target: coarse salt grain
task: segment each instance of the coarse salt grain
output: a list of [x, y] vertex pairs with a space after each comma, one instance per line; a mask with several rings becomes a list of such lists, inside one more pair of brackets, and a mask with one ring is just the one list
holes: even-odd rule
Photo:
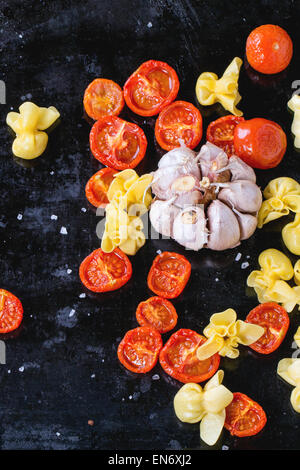
[[249, 263], [247, 262], [245, 262], [241, 264], [241, 269], [246, 269], [249, 265]]
[[238, 253], [235, 258], [235, 261], [239, 261], [241, 259], [242, 255], [241, 253]]
[[17, 216], [18, 221], [19, 220], [22, 220], [23, 216], [23, 215], [19, 213]]
[[62, 226], [60, 230], [60, 233], [64, 235], [67, 235], [68, 233], [66, 227]]
[[58, 216], [54, 214], [51, 215], [51, 220], [57, 220], [58, 218]]
[[67, 274], [71, 274], [72, 272], [72, 270], [71, 269], [67, 269]]
[[86, 294], [85, 293], [81, 293], [79, 296], [79, 298], [85, 298], [86, 296]]
[[72, 309], [69, 314], [69, 317], [73, 317], [75, 313], [75, 311], [76, 310]]

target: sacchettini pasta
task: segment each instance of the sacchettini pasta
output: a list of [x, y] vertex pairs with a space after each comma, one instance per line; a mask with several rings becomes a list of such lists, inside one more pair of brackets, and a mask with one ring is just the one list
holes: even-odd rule
[[16, 134], [16, 137], [12, 146], [12, 151], [17, 157], [25, 159], [32, 159], [36, 158], [42, 154], [46, 148], [48, 141], [48, 135], [43, 131], [48, 128], [59, 118], [60, 114], [56, 108], [52, 106], [48, 108], [40, 107], [31, 102], [24, 102], [19, 108], [19, 113], [15, 112], [8, 113], [6, 120], [7, 124], [11, 127]]

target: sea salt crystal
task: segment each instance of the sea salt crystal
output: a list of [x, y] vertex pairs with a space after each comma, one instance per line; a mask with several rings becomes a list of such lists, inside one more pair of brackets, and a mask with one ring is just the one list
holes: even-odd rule
[[148, 28], [152, 28], [152, 22], [148, 22], [147, 26]]
[[72, 309], [69, 314], [69, 316], [70, 318], [74, 316], [75, 312], [75, 311], [76, 310]]
[[133, 397], [132, 396], [132, 395], [129, 395], [128, 399], [129, 398], [130, 401]]
[[85, 213], [86, 212], [86, 208], [82, 207], [81, 210], [81, 211]]
[[161, 254], [163, 252], [161, 250], [157, 250], [156, 252], [157, 254]]
[[57, 220], [58, 218], [58, 216], [54, 214], [51, 215], [51, 220]]
[[71, 274], [72, 272], [72, 270], [71, 269], [67, 269], [67, 274]]
[[219, 282], [219, 278], [215, 278], [215, 282]]
[[241, 253], [238, 253], [235, 258], [235, 261], [239, 261], [241, 259], [242, 255]]
[[67, 235], [68, 233], [66, 227], [62, 226], [60, 230], [60, 233], [64, 235]]
[[50, 175], [54, 175], [54, 171], [52, 171], [54, 170], [50, 171]]
[[58, 432], [56, 432], [56, 436], [59, 437], [61, 434]]
[[81, 293], [79, 296], [79, 298], [85, 298], [86, 296], [86, 294], [85, 293]]
[[241, 269], [246, 269], [249, 265], [249, 263], [247, 262], [245, 262], [241, 264]]
[[95, 378], [95, 374], [93, 374], [92, 373], [91, 378]]
[[21, 366], [18, 370], [21, 372], [25, 371], [24, 370], [24, 366]]
[[159, 380], [160, 378], [161, 377], [157, 374], [155, 374], [152, 376], [152, 380]]
[[19, 220], [22, 220], [23, 216], [23, 215], [19, 213], [17, 216], [18, 221]]
[[225, 445], [223, 445], [222, 448], [222, 450], [229, 450], [229, 447]]

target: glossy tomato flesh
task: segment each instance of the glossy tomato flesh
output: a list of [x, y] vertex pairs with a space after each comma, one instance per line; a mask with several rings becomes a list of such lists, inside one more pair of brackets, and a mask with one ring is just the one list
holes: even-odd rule
[[89, 256], [84, 259], [80, 266], [79, 272], [80, 278], [86, 288], [94, 292], [103, 292], [112, 291], [118, 289], [128, 282], [132, 275], [132, 268], [131, 263], [128, 258], [119, 248], [115, 248], [113, 252], [109, 253], [106, 253], [100, 248], [91, 253]]
[[122, 170], [136, 167], [144, 157], [147, 146], [147, 139], [142, 129], [135, 124], [123, 120], [115, 116], [108, 116], [97, 121], [93, 126], [90, 133], [90, 148], [95, 158], [104, 164], [118, 170]]
[[228, 157], [232, 156], [234, 153], [234, 130], [237, 125], [238, 124], [244, 121], [244, 118], [232, 115], [227, 115], [216, 120], [210, 123], [207, 129], [207, 140], [225, 151]]
[[224, 427], [233, 435], [240, 437], [254, 436], [263, 429], [267, 421], [266, 415], [263, 409], [259, 404], [252, 400], [247, 395], [237, 392], [233, 393], [233, 400], [226, 408], [226, 417]]
[[105, 207], [109, 202], [107, 196], [107, 192], [115, 174], [119, 173], [115, 170], [107, 167], [108, 168], [103, 168], [92, 176], [88, 181], [85, 188], [86, 197], [91, 204], [96, 207]]
[[166, 299], [159, 297], [152, 297], [139, 304], [136, 312], [136, 316], [138, 323], [142, 326], [149, 326], [154, 328], [161, 333], [167, 332], [171, 330], [176, 326], [178, 317], [175, 309], [171, 302]]
[[145, 373], [151, 370], [156, 365], [160, 351], [163, 345], [160, 333], [154, 328], [143, 326], [144, 327], [139, 327], [132, 330], [128, 331], [119, 345], [118, 350], [118, 357], [123, 366], [129, 370], [136, 373]]
[[148, 275], [148, 287], [157, 295], [164, 298], [173, 298], [178, 297], [185, 287], [189, 279], [191, 272], [191, 266], [188, 260], [184, 256], [171, 252], [163, 252], [157, 256], [154, 260]]
[[246, 162], [249, 165], [254, 168], [265, 169], [272, 168], [278, 165], [282, 159], [285, 153], [287, 145], [287, 141], [285, 133], [277, 123], [261, 118], [255, 118], [250, 120], [239, 123], [235, 128], [234, 133], [234, 146], [236, 155]]
[[127, 105], [132, 111], [141, 116], [152, 116], [158, 114], [163, 108], [169, 104], [176, 98], [179, 88], [179, 81], [175, 70], [166, 63], [153, 60], [151, 60], [144, 63], [129, 77], [124, 86], [124, 97]]
[[251, 349], [263, 354], [269, 354], [276, 350], [281, 344], [285, 337], [289, 327], [290, 322], [289, 317], [285, 309], [281, 306], [273, 302], [261, 304], [249, 312], [245, 322], [257, 324], [265, 328], [265, 334], [257, 341], [249, 346]]
[[111, 80], [100, 78], [92, 81], [85, 91], [84, 98], [84, 102], [83, 100], [85, 110], [89, 117], [96, 120], [108, 115], [119, 115], [124, 106], [123, 92], [120, 86]]
[[201, 361], [197, 358], [197, 350], [207, 339], [192, 330], [186, 329], [180, 329], [171, 336], [161, 351], [159, 359], [162, 367], [166, 373], [183, 383], [193, 382], [198, 383], [206, 380], [213, 376], [219, 367], [220, 359], [219, 353], [214, 355], [208, 359]]
[[21, 303], [19, 299], [7, 290], [0, 289], [0, 333], [7, 333], [12, 331], [18, 328], [22, 321], [23, 317], [23, 308]]
[[162, 148], [169, 151], [176, 147], [180, 146], [179, 140], [183, 140], [186, 146], [192, 149], [198, 145], [202, 136], [202, 117], [199, 110], [193, 104], [183, 101], [175, 101], [161, 111], [155, 125], [155, 136], [157, 141]]

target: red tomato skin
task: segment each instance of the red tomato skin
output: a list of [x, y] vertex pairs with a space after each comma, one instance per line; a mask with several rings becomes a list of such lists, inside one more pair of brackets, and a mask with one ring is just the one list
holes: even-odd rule
[[[92, 153], [94, 157], [104, 165], [108, 166], [120, 171], [127, 169], [132, 169], [136, 167], [141, 161], [144, 157], [146, 152], [147, 146], [147, 140], [145, 135], [142, 129], [136, 124], [125, 121], [120, 118], [116, 116], [107, 116], [102, 118], [95, 122], [91, 129], [89, 138], [90, 142], [90, 148]], [[125, 122], [139, 137], [139, 142], [140, 150], [137, 156], [130, 163], [126, 163], [116, 159], [112, 154], [108, 156], [101, 151], [98, 146], [97, 141], [97, 136], [99, 132], [102, 128], [108, 121]]]
[[183, 101], [175, 101], [162, 109], [156, 121], [155, 128], [155, 137], [157, 141], [161, 148], [168, 151], [180, 146], [178, 145], [173, 145], [166, 143], [161, 136], [161, 132], [164, 128], [164, 124], [163, 121], [168, 112], [175, 106], [181, 106], [191, 110], [195, 117], [196, 121], [196, 125], [191, 127], [195, 133], [191, 143], [189, 144], [185, 143], [190, 149], [194, 149], [200, 142], [202, 137], [202, 117], [200, 111], [191, 103]]
[[260, 345], [260, 340], [248, 346], [258, 353], [266, 355], [270, 354], [279, 348], [285, 337], [289, 328], [290, 322], [289, 316], [284, 308], [278, 304], [274, 302], [269, 302], [265, 303], [259, 305], [250, 311], [245, 322], [258, 324], [262, 326], [260, 323], [255, 321], [256, 316], [261, 312], [265, 310], [274, 310], [281, 314], [283, 318], [283, 322], [280, 334], [276, 341], [271, 348], [265, 348]]
[[[8, 291], [4, 289], [0, 289], [0, 296], [3, 294], [7, 297], [11, 299], [14, 303], [17, 311], [17, 316], [15, 313], [15, 318], [11, 318], [9, 319], [14, 321], [12, 322], [11, 320], [10, 325], [9, 325], [1, 327], [0, 325], [0, 334], [3, 334], [11, 332], [17, 329], [20, 325], [23, 319], [23, 307], [21, 301], [15, 295]], [[0, 310], [0, 320], [2, 315]]]
[[107, 86], [110, 86], [111, 88], [115, 88], [115, 92], [119, 94], [119, 99], [118, 106], [112, 111], [106, 113], [108, 115], [116, 115], [116, 116], [120, 114], [125, 104], [123, 95], [123, 91], [121, 87], [116, 83], [111, 80], [102, 78], [99, 78], [92, 81], [88, 86], [85, 91], [83, 100], [84, 108], [88, 116], [93, 119], [96, 120], [103, 117], [104, 113], [99, 113], [95, 114], [92, 108], [90, 101], [90, 93], [98, 83], [102, 83]]
[[79, 275], [82, 283], [87, 289], [97, 293], [102, 293], [117, 290], [123, 286], [129, 281], [132, 276], [132, 267], [131, 263], [126, 254], [122, 252], [119, 248], [115, 248], [113, 252], [119, 256], [125, 264], [126, 270], [126, 274], [122, 276], [122, 278], [117, 279], [115, 283], [112, 285], [108, 283], [103, 286], [99, 286], [97, 287], [90, 283], [86, 276], [86, 270], [93, 259], [96, 256], [100, 253], [104, 253], [101, 248], [95, 250], [83, 260], [80, 266], [79, 271]]
[[[234, 146], [236, 154], [239, 157], [252, 167], [260, 169], [267, 169], [276, 167], [281, 161], [285, 153], [287, 145], [287, 141], [286, 136], [282, 128], [276, 122], [261, 118], [255, 118], [250, 120], [242, 122], [235, 127], [234, 134]], [[270, 150], [271, 145], [274, 148]]]
[[174, 369], [167, 361], [168, 352], [177, 341], [181, 337], [187, 339], [192, 336], [193, 337], [196, 335], [199, 339], [199, 346], [205, 342], [206, 338], [192, 330], [188, 329], [180, 329], [172, 334], [167, 342], [160, 351], [159, 360], [161, 366], [167, 374], [179, 381], [183, 383], [199, 383], [207, 380], [213, 376], [219, 368], [220, 360], [220, 355], [217, 353], [210, 358], [212, 366], [211, 370], [198, 376], [193, 376], [186, 374]]
[[267, 417], [264, 410], [258, 403], [254, 401], [246, 395], [242, 393], [238, 392], [234, 392], [233, 395], [234, 397], [232, 402], [227, 406], [226, 410], [232, 405], [234, 401], [239, 401], [239, 400], [250, 403], [248, 404], [257, 411], [260, 417], [260, 423], [251, 429], [246, 429], [242, 431], [236, 430], [233, 425], [229, 424], [227, 420], [227, 415], [225, 420], [224, 427], [229, 431], [231, 435], [239, 437], [248, 437], [253, 436], [259, 433], [265, 426], [267, 422]]
[[[136, 315], [137, 321], [140, 326], [150, 326], [156, 329], [160, 333], [162, 334], [172, 330], [176, 326], [178, 317], [176, 310], [172, 303], [166, 299], [159, 297], [152, 297], [142, 302], [138, 306], [136, 311]], [[168, 309], [172, 316], [172, 320], [171, 324], [165, 326], [160, 329], [156, 328], [155, 326], [150, 324], [144, 317], [142, 310], [144, 305], [148, 303], [153, 303], [158, 303], [164, 305]]]
[[[123, 87], [124, 97], [126, 104], [134, 113], [144, 117], [148, 117], [156, 115], [165, 107], [175, 100], [179, 90], [179, 80], [176, 71], [171, 67], [167, 63], [155, 60], [150, 60], [145, 62], [128, 78]], [[173, 82], [173, 86], [169, 95], [169, 96], [164, 99], [163, 102], [152, 109], [147, 110], [139, 108], [132, 102], [131, 95], [131, 89], [135, 80], [139, 74], [144, 74], [143, 70], [147, 71], [151, 69], [159, 68], [160, 67], [163, 69], [168, 71]]]
[[[239, 116], [230, 115], [226, 115], [216, 120], [211, 122], [208, 126], [206, 136], [206, 140], [223, 149], [229, 158], [235, 153], [234, 148], [234, 130], [237, 125], [245, 120], [243, 117]], [[225, 135], [225, 139], [223, 141], [221, 136], [218, 138], [215, 134], [219, 128], [222, 133], [222, 128], [228, 125], [234, 127], [229, 131], [232, 133], [232, 137], [230, 140], [228, 135]]]
[[267, 25], [262, 25], [254, 29], [247, 38], [246, 47], [246, 53], [247, 59], [252, 68], [257, 71], [264, 74], [275, 74], [284, 70], [289, 64], [292, 58], [293, 52], [293, 44], [291, 39], [287, 32], [278, 25], [266, 24]]
[[[117, 353], [119, 360], [124, 367], [132, 372], [137, 373], [146, 373], [153, 369], [158, 361], [159, 353], [163, 345], [161, 336], [159, 332], [153, 328], [145, 326], [141, 326], [143, 327], [138, 327], [134, 329], [127, 332], [122, 340], [119, 345]], [[131, 366], [131, 364], [125, 360], [124, 348], [130, 342], [132, 335], [137, 331], [142, 332], [148, 337], [153, 337], [157, 343], [157, 347], [152, 359], [148, 365], [144, 365], [144, 367], [137, 367]]]
[[[155, 258], [151, 267], [148, 275], [147, 282], [149, 289], [153, 291], [157, 296], [168, 299], [176, 298], [181, 294], [185, 287], [190, 277], [191, 273], [191, 265], [187, 259], [184, 256], [174, 252], [163, 252]], [[184, 263], [185, 271], [183, 275], [178, 283], [178, 286], [173, 293], [158, 289], [153, 286], [153, 280], [154, 276], [164, 271], [158, 269], [157, 266], [162, 258], [162, 257], [166, 256], [175, 257], [177, 261], [178, 260]]]

